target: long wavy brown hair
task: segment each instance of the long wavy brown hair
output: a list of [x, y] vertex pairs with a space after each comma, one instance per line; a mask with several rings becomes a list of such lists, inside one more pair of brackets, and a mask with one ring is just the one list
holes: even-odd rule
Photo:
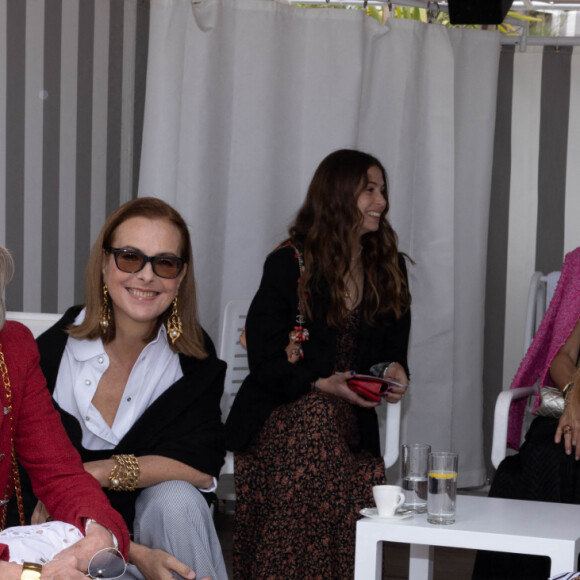
[[[180, 255], [187, 265], [186, 272], [177, 294], [180, 318], [182, 322], [182, 335], [170, 347], [175, 352], [199, 358], [207, 358], [202, 329], [198, 319], [192, 248], [188, 228], [181, 215], [167, 203], [157, 198], [143, 197], [126, 202], [109, 216], [102, 228], [93, 247], [88, 261], [85, 282], [85, 295], [86, 317], [80, 325], [69, 327], [69, 335], [79, 339], [94, 339], [100, 336], [105, 344], [111, 341], [115, 338], [115, 327], [114, 314], [111, 309], [111, 320], [106, 333], [102, 334], [99, 323], [103, 297], [103, 282], [102, 273], [104, 261], [109, 256], [106, 249], [111, 246], [114, 233], [123, 222], [134, 217], [144, 217], [150, 219], [164, 219], [176, 226], [181, 235], [181, 244]], [[146, 340], [153, 340], [157, 334], [160, 325], [167, 322], [172, 305], [160, 316], [152, 333]]]
[[298, 297], [306, 318], [312, 319], [315, 306], [313, 297], [326, 287], [330, 297], [330, 306], [327, 311], [326, 320], [329, 325], [338, 326], [348, 313], [344, 299], [346, 291], [345, 277], [349, 270], [352, 258], [352, 240], [365, 218], [357, 207], [358, 198], [368, 184], [368, 170], [375, 166], [381, 171], [385, 184], [384, 196], [387, 202], [381, 217], [378, 231], [364, 234], [361, 239], [362, 250], [361, 257], [367, 288], [363, 300], [363, 313], [367, 322], [386, 321], [400, 318], [410, 308], [411, 298], [407, 281], [399, 265], [398, 238], [386, 217], [389, 207], [387, 174], [381, 162], [371, 155], [355, 150], [344, 149], [333, 152], [322, 161], [316, 170], [309, 187], [306, 198], [289, 230], [289, 241], [303, 253], [304, 267], [298, 286]]

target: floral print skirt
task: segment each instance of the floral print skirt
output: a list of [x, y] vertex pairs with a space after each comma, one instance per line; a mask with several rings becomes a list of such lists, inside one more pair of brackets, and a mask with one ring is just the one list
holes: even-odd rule
[[387, 483], [383, 460], [360, 448], [357, 419], [351, 405], [342, 399], [319, 392], [313, 392], [292, 403], [277, 408], [269, 418], [253, 443], [248, 449], [235, 455], [236, 507], [234, 529], [234, 579], [307, 579], [352, 578], [354, 566], [355, 525], [361, 509], [373, 505], [372, 486]]

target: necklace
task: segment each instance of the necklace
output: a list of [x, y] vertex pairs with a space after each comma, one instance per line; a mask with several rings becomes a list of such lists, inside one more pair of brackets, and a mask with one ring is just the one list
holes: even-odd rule
[[[359, 269], [361, 263], [357, 262], [357, 261], [361, 255], [362, 251], [362, 245], [359, 249], [358, 253], [352, 258], [351, 259], [351, 264], [355, 263], [351, 268], [348, 275], [354, 280], [352, 273], [353, 272]], [[344, 293], [344, 297], [348, 299], [351, 298], [352, 294], [350, 290], [347, 288]]]
[[[296, 324], [293, 331], [290, 334], [290, 338], [291, 342], [298, 345], [297, 353], [301, 359], [305, 357], [301, 343], [305, 341], [309, 340], [309, 332], [307, 328], [303, 326], [305, 321], [305, 318], [300, 300], [298, 300], [296, 320]], [[304, 264], [302, 255], [298, 249], [289, 240], [282, 244], [293, 248], [295, 253], [294, 256], [298, 263], [299, 274], [298, 283], [300, 282], [300, 277], [304, 271]]]
[[[360, 285], [357, 281], [360, 276], [361, 278], [362, 263], [359, 259], [361, 255], [362, 251], [362, 246], [361, 246], [358, 253], [351, 260], [351, 266], [346, 276], [345, 283], [346, 287], [343, 294], [345, 299], [350, 299], [358, 295]], [[348, 287], [348, 281], [353, 281], [354, 287], [352, 292]]]

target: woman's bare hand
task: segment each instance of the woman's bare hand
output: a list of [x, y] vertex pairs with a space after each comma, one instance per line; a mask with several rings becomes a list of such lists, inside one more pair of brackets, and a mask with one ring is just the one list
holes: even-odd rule
[[554, 440], [557, 445], [563, 440], [566, 454], [570, 455], [575, 451], [575, 459], [580, 460], [580, 449], [578, 443], [580, 443], [580, 409], [572, 409], [573, 402], [566, 406], [557, 427]]
[[87, 580], [84, 574], [80, 569], [82, 566], [74, 556], [70, 555], [57, 555], [55, 559], [42, 566], [42, 580]]
[[401, 364], [393, 361], [385, 370], [385, 374], [384, 378], [388, 380], [390, 379], [398, 383], [406, 386], [402, 387], [390, 384], [388, 388], [388, 396], [384, 399], [390, 403], [395, 403], [401, 400], [405, 394], [408, 388], [409, 381], [405, 371]]
[[174, 577], [173, 572], [186, 579], [193, 580], [196, 576], [193, 570], [173, 556], [163, 550], [157, 549], [151, 549], [145, 546], [131, 542], [130, 555], [130, 560], [139, 570], [146, 580], [172, 580]]
[[[72, 557], [76, 560], [78, 568], [83, 571], [87, 570], [89, 562], [94, 555], [100, 550], [108, 548], [113, 548], [113, 538], [110, 532], [103, 526], [96, 522], [92, 522], [87, 527], [86, 533], [85, 537], [60, 552], [55, 556], [55, 560], [61, 560], [67, 558]], [[44, 579], [44, 570], [42, 575]]]

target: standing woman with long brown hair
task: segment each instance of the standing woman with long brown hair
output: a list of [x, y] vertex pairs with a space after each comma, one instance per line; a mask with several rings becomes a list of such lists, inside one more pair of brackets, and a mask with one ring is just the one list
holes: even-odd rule
[[[326, 157], [316, 170], [303, 204], [289, 230], [289, 239], [267, 257], [260, 286], [248, 313], [246, 328], [250, 373], [240, 389], [226, 424], [227, 446], [235, 452], [236, 510], [234, 537], [234, 573], [236, 578], [347, 578], [353, 575], [355, 523], [361, 508], [372, 505], [372, 486], [386, 481], [384, 464], [380, 454], [376, 405], [350, 389], [347, 382], [353, 374], [377, 372], [404, 386], [408, 384], [407, 351], [410, 322], [410, 298], [404, 258], [397, 250], [397, 236], [385, 216], [389, 210], [386, 172], [376, 157], [354, 150], [339, 150]], [[407, 388], [391, 385], [385, 400], [391, 404], [400, 400]]]

